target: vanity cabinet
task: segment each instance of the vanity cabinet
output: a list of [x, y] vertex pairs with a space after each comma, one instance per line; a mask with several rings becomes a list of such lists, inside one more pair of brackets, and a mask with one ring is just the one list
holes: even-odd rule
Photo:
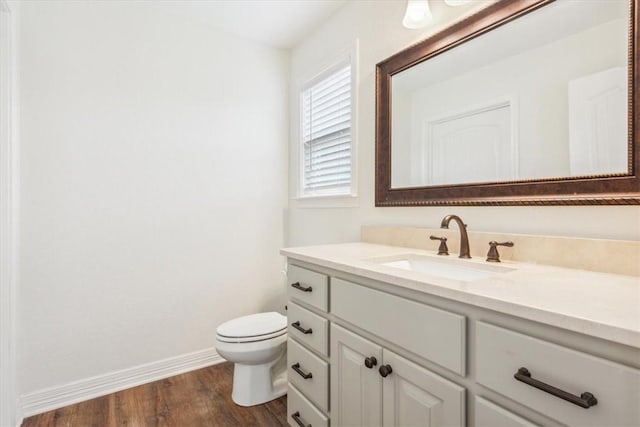
[[334, 315], [404, 348], [460, 375], [464, 375], [466, 368], [466, 321], [465, 316], [366, 287], [353, 282], [332, 277], [331, 311]]
[[481, 397], [477, 396], [475, 398], [475, 419], [477, 427], [540, 427], [536, 424], [534, 424], [523, 418]]
[[327, 412], [329, 407], [328, 397], [329, 366], [328, 362], [316, 356], [300, 344], [289, 337], [287, 345], [288, 356], [290, 361], [288, 376], [289, 382], [310, 398], [317, 405], [320, 410]]
[[383, 381], [383, 426], [465, 426], [465, 388], [445, 379], [431, 371], [396, 354], [389, 350], [383, 349], [383, 360], [384, 366], [391, 367], [392, 371]]
[[308, 310], [293, 302], [288, 305], [288, 336], [292, 337], [302, 344], [307, 348], [311, 349], [324, 356], [328, 356], [328, 329], [329, 321], [325, 318]]
[[331, 330], [331, 404], [333, 424], [337, 426], [380, 426], [382, 422], [382, 378], [378, 373], [378, 369], [383, 360], [382, 347], [332, 323]]
[[419, 289], [406, 289], [375, 278], [362, 276], [294, 259], [289, 259], [289, 343], [288, 347], [289, 381], [288, 418], [290, 426], [475, 426], [479, 427], [586, 426], [640, 426], [640, 349], [573, 332], [434, 295]]
[[600, 358], [483, 322], [476, 322], [476, 382], [511, 398], [562, 423], [584, 426], [628, 425], [640, 425], [640, 371]]
[[287, 407], [289, 415], [288, 421], [290, 426], [295, 427], [306, 427], [310, 426], [315, 427], [329, 427], [329, 418], [322, 412], [317, 409], [311, 401], [306, 398], [303, 394], [290, 384], [287, 397], [288, 400]]
[[294, 265], [290, 265], [287, 272], [288, 282], [287, 290], [289, 299], [300, 302], [323, 312], [328, 312], [328, 276], [308, 269], [298, 267]]
[[328, 310], [329, 276], [311, 269], [289, 264], [287, 289], [289, 300], [287, 307], [288, 334], [287, 349], [287, 372], [288, 378], [287, 419], [290, 426], [297, 427], [326, 427], [330, 426], [329, 415], [329, 329]]
[[331, 374], [332, 418], [335, 425], [354, 426], [464, 426], [465, 389], [373, 342], [334, 324], [331, 329], [332, 376]]

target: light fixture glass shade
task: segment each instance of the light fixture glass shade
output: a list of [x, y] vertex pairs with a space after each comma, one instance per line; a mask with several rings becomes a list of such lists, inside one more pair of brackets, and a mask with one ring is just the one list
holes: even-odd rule
[[444, 3], [448, 5], [449, 6], [460, 6], [470, 2], [472, 0], [444, 0]]
[[432, 14], [429, 5], [428, 0], [408, 0], [406, 11], [403, 20], [403, 26], [410, 29], [418, 29], [426, 26], [432, 18]]

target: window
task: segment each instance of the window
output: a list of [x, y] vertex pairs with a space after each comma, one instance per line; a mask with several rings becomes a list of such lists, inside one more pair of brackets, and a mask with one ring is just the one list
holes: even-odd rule
[[353, 182], [352, 151], [353, 126], [352, 71], [351, 61], [339, 64], [312, 81], [302, 90], [300, 99], [301, 111], [301, 147], [300, 170], [301, 176], [300, 197], [311, 196], [351, 195]]

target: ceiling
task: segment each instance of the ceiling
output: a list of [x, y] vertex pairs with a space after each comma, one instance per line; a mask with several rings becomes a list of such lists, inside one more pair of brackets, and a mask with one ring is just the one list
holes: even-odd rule
[[167, 0], [154, 0], [154, 5], [175, 16], [182, 16], [209, 25], [220, 30], [278, 48], [290, 48], [295, 46], [345, 3], [346, 0]]

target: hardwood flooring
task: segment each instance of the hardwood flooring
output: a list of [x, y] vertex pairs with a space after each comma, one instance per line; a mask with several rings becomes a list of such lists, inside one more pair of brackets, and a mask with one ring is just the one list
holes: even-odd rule
[[191, 427], [206, 426], [287, 426], [286, 403], [286, 396], [262, 405], [247, 408], [238, 406], [231, 400], [233, 364], [227, 362], [206, 368], [161, 380], [30, 417], [24, 420], [22, 427], [99, 427], [122, 426], [134, 427], [159, 426]]

